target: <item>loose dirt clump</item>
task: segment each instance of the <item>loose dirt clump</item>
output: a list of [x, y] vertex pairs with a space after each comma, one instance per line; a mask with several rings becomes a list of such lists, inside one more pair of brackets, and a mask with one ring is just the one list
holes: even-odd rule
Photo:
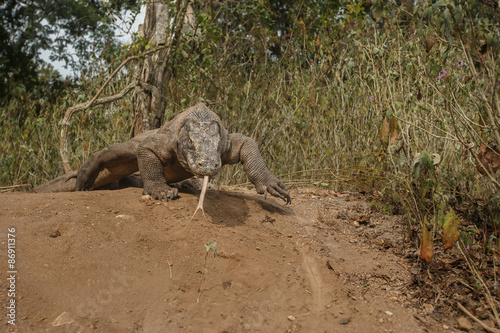
[[16, 246], [16, 326], [8, 325], [7, 306], [11, 298], [5, 292], [0, 295], [6, 332], [332, 332], [442, 332], [444, 324], [452, 332], [455, 323], [446, 317], [427, 316], [411, 298], [414, 276], [409, 259], [405, 258], [402, 225], [399, 217], [389, 217], [373, 211], [361, 195], [310, 189], [292, 190], [293, 205], [285, 206], [271, 198], [266, 201], [252, 191], [230, 188], [208, 191], [205, 203], [206, 221], [200, 214], [189, 222], [197, 202], [197, 193], [181, 193], [179, 201], [157, 202], [141, 197], [141, 189], [132, 188], [123, 190], [44, 194], [12, 193], [0, 195], [0, 233], [3, 251], [1, 288], [8, 291], [7, 240], [8, 228], [15, 228]]

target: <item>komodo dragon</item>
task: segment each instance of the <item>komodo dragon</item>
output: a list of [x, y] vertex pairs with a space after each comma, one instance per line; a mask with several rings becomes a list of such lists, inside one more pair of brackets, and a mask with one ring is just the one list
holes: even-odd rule
[[228, 133], [218, 116], [200, 102], [195, 106], [187, 109], [158, 129], [145, 132], [126, 142], [113, 144], [106, 148], [91, 155], [77, 171], [70, 172], [36, 188], [34, 192], [47, 192], [84, 191], [98, 188], [121, 179], [139, 171], [143, 182], [143, 194], [149, 195], [158, 200], [178, 198], [178, 189], [168, 185], [196, 176], [203, 177], [203, 185], [198, 206], [195, 213], [200, 209], [203, 211], [203, 202], [209, 179], [217, 176], [223, 165], [241, 163], [249, 179], [255, 185], [257, 193], [266, 195], [269, 193], [284, 200], [288, 204], [292, 201], [286, 187], [266, 166], [255, 142], [250, 138], [238, 133]]

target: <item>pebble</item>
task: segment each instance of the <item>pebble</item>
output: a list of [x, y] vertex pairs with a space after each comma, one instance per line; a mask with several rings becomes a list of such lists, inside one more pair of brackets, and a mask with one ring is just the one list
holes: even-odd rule
[[52, 322], [52, 326], [56, 327], [70, 324], [74, 322], [74, 320], [67, 312], [63, 312]]
[[288, 318], [288, 320], [292, 321], [296, 320], [296, 317], [292, 316], [294, 315], [290, 315], [286, 318]]
[[348, 318], [344, 318], [340, 319], [340, 324], [343, 325], [347, 325], [350, 321], [352, 319]]
[[393, 314], [393, 313], [389, 311], [385, 311], [385, 314], [389, 315], [387, 316], [392, 316]]
[[422, 305], [422, 306], [426, 312], [431, 313], [434, 311], [434, 306], [430, 304], [426, 303]]
[[472, 323], [465, 317], [462, 316], [457, 319], [458, 327], [459, 328], [465, 331], [468, 331], [472, 329]]
[[142, 195], [141, 200], [144, 201], [148, 201], [152, 199], [153, 198], [149, 195]]
[[135, 221], [135, 220], [134, 216], [125, 214], [118, 214], [120, 215], [117, 215], [114, 217], [125, 221]]

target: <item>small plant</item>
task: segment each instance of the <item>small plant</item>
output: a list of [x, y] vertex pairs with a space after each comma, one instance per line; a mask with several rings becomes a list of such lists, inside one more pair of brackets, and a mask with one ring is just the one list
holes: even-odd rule
[[202, 285], [205, 278], [207, 271], [208, 273], [207, 266], [207, 261], [210, 250], [213, 250], [213, 253], [214, 259], [217, 255], [216, 243], [215, 241], [211, 241], [206, 244], [204, 244], [206, 251], [204, 262], [204, 267], [202, 273], [201, 271], [202, 276], [200, 282], [200, 284], [198, 290], [199, 294], [197, 300], [198, 303], [202, 293]]

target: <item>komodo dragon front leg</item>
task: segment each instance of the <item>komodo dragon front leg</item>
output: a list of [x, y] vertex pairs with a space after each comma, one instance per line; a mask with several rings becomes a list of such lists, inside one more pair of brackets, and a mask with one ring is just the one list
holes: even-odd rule
[[174, 187], [169, 186], [169, 183], [175, 183], [194, 176], [179, 163], [176, 150], [177, 146], [174, 135], [169, 134], [157, 134], [147, 138], [145, 141], [138, 146], [137, 151], [138, 167], [143, 180], [143, 195], [149, 195], [158, 200], [163, 199], [167, 201], [178, 197], [178, 189]]
[[243, 167], [249, 179], [255, 186], [258, 193], [262, 194], [266, 197], [267, 193], [280, 198], [284, 200], [287, 205], [291, 203], [290, 195], [285, 185], [274, 175], [270, 171], [266, 166], [262, 157], [254, 140], [239, 133], [233, 133], [229, 135], [230, 141], [230, 148], [223, 157], [223, 164], [234, 164], [241, 162]]

